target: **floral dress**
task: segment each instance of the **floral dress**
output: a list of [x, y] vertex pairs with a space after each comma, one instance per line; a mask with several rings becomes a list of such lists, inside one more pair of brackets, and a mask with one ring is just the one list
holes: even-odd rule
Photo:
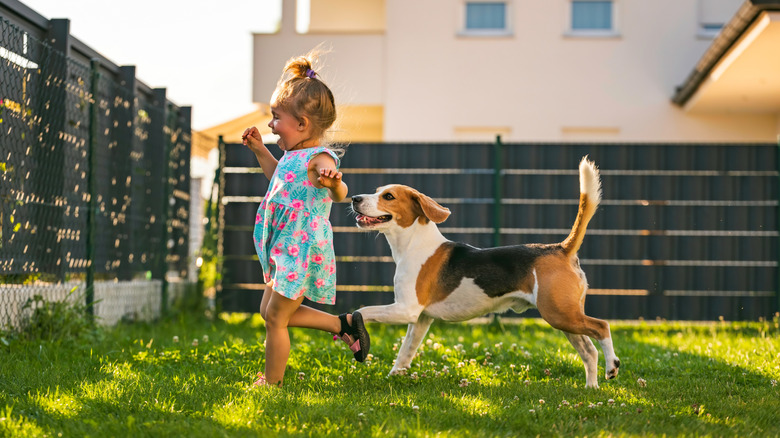
[[279, 161], [270, 182], [268, 190], [257, 212], [253, 236], [255, 246], [262, 268], [265, 283], [270, 283], [275, 290], [291, 300], [304, 296], [315, 303], [335, 304], [335, 291], [336, 269], [332, 230], [329, 218], [332, 202], [327, 189], [315, 187], [308, 178], [308, 162], [318, 154], [327, 153], [334, 159], [338, 168], [340, 159], [327, 147], [313, 147], [294, 151], [287, 151]]

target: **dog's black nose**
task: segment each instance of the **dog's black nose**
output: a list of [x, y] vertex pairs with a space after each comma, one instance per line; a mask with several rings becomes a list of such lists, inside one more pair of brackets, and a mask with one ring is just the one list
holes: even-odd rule
[[354, 196], [351, 198], [353, 203], [357, 203], [361, 202], [363, 198], [360, 196]]

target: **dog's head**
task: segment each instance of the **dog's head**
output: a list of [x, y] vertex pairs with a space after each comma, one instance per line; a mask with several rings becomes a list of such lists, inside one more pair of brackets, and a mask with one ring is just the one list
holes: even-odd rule
[[440, 205], [429, 197], [408, 186], [400, 185], [389, 185], [378, 188], [374, 194], [365, 194], [352, 196], [352, 209], [357, 214], [356, 221], [359, 228], [383, 232], [394, 227], [408, 228], [416, 222], [426, 224], [430, 221], [438, 224], [444, 222], [450, 214], [450, 210]]

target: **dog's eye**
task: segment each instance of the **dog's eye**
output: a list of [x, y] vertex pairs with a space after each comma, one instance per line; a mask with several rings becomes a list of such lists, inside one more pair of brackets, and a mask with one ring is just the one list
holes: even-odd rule
[[386, 193], [383, 197], [384, 199], [390, 201], [388, 200], [393, 200], [396, 198], [390, 193]]

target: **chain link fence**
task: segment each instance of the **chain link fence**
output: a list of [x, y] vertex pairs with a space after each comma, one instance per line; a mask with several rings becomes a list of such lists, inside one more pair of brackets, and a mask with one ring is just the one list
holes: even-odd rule
[[0, 3], [0, 328], [18, 327], [30, 310], [29, 301], [37, 294], [47, 300], [82, 300], [101, 322], [109, 325], [123, 318], [149, 318], [160, 314], [175, 298], [193, 286], [188, 280], [190, 176], [190, 107], [178, 107], [166, 99], [165, 89], [151, 89], [135, 79], [135, 67], [118, 67], [69, 35], [69, 20], [47, 20], [13, 2]]

